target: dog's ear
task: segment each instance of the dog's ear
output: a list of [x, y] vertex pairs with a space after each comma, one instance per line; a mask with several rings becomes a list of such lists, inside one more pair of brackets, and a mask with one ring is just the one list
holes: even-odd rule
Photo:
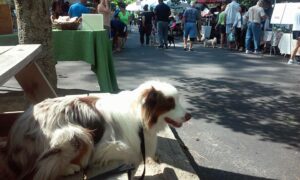
[[143, 109], [143, 118], [144, 122], [148, 128], [150, 128], [155, 124], [157, 123], [159, 116], [170, 110], [175, 108], [175, 101], [173, 97], [166, 97], [161, 91], [157, 91], [154, 87], [152, 87], [144, 93], [144, 97], [142, 109]]
[[152, 87], [147, 91], [144, 101], [144, 107], [145, 105], [148, 109], [149, 108], [153, 109], [157, 104], [159, 96], [159, 92], [153, 87]]

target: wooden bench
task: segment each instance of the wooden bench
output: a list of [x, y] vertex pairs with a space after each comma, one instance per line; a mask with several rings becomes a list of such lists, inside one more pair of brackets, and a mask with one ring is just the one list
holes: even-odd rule
[[[39, 102], [47, 98], [52, 98], [57, 96], [55, 92], [47, 80], [44, 75], [35, 61], [35, 59], [39, 54], [42, 50], [41, 45], [37, 44], [33, 44], [29, 45], [5, 46], [0, 46], [0, 87], [11, 78], [14, 76], [24, 91], [25, 96], [34, 104]], [[0, 136], [6, 136], [11, 126], [16, 119], [22, 112], [3, 112], [0, 115]]]

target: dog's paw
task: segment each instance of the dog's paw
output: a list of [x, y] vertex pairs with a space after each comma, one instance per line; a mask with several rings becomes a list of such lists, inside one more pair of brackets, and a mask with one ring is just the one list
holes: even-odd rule
[[62, 175], [65, 176], [71, 175], [75, 174], [75, 173], [80, 171], [80, 169], [81, 169], [79, 165], [74, 164], [70, 164], [65, 170]]
[[161, 163], [160, 159], [160, 155], [159, 154], [155, 154], [153, 158], [152, 158], [154, 162], [158, 163], [159, 165]]

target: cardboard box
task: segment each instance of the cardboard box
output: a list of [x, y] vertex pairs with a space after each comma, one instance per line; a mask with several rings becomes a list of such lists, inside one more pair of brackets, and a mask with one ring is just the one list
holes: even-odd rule
[[11, 12], [10, 8], [8, 4], [0, 4], [0, 34], [9, 34], [13, 33], [13, 24], [12, 19]]

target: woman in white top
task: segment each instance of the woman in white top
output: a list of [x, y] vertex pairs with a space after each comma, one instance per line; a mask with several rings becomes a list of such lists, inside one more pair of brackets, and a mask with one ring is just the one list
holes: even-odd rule
[[294, 15], [293, 30], [292, 28], [293, 32], [293, 39], [297, 40], [296, 46], [295, 47], [292, 53], [289, 62], [288, 60], [288, 64], [299, 64], [295, 59], [297, 53], [300, 48], [300, 12], [298, 12]]
[[103, 19], [104, 29], [106, 29], [108, 33], [109, 37], [110, 35], [110, 20], [111, 15], [110, 4], [109, 0], [100, 0], [100, 2], [97, 7], [97, 13], [101, 14], [103, 15]]

